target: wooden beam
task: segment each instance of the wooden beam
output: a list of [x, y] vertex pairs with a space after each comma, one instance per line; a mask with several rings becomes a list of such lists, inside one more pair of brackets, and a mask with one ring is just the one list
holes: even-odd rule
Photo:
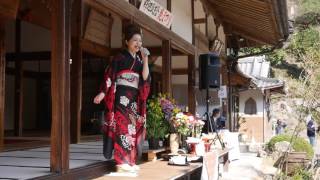
[[72, 57], [71, 74], [71, 91], [73, 95], [71, 97], [70, 109], [71, 113], [71, 123], [70, 121], [71, 129], [71, 143], [79, 143], [81, 135], [81, 120], [82, 98], [82, 67], [83, 63], [82, 56], [82, 49], [80, 44], [81, 42], [82, 30], [83, 4], [82, 0], [78, 0], [73, 3], [73, 8], [72, 12], [73, 12], [72, 16], [74, 16], [76, 20], [75, 26], [73, 26], [74, 30], [71, 31], [76, 34], [73, 34], [72, 49], [72, 54], [71, 52]]
[[[26, 78], [36, 79], [38, 78], [46, 80], [51, 78], [51, 72], [40, 72], [25, 70], [23, 73], [23, 77]], [[101, 76], [101, 72], [83, 72], [83, 77], [86, 78], [96, 78], [100, 76]], [[6, 67], [6, 75], [14, 75], [16, 70], [15, 69], [15, 68]], [[162, 68], [160, 67], [159, 67], [160, 69]], [[161, 71], [162, 70], [158, 71], [161, 72]]]
[[[30, 52], [10, 53], [6, 53], [6, 61], [37, 61], [35, 62], [42, 61], [50, 61], [51, 57], [51, 52], [49, 51], [39, 51], [35, 52]], [[84, 58], [91, 58], [102, 57], [93, 53], [85, 53], [83, 54]], [[114, 48], [116, 49], [111, 49], [112, 52], [112, 50], [119, 51], [119, 48]]]
[[165, 93], [169, 94], [171, 97], [172, 93], [172, 60], [171, 41], [169, 40], [163, 40], [162, 43], [163, 50], [162, 61], [162, 92]]
[[56, 0], [52, 2], [52, 14], [51, 25], [52, 29], [51, 36], [51, 47], [52, 51], [51, 68], [52, 75], [51, 80], [52, 106], [52, 115], [51, 138], [50, 168], [52, 172], [66, 173], [69, 168], [69, 156], [70, 126], [70, 65], [69, 61], [70, 57], [70, 16], [71, 0]]
[[[230, 24], [226, 24], [225, 26], [224, 24], [225, 32], [226, 34], [231, 35], [238, 35], [244, 38], [258, 43], [263, 45], [264, 44], [273, 44], [271, 39], [267, 39], [264, 35], [264, 38], [262, 35], [266, 33], [260, 32], [259, 37], [254, 35], [250, 32], [244, 27], [238, 28], [237, 26], [233, 26]], [[231, 44], [227, 44], [229, 45]], [[231, 46], [227, 46], [229, 47]]]
[[[272, 0], [267, 0], [268, 4], [268, 9], [269, 7], [270, 13], [271, 15], [269, 16], [270, 20], [273, 23], [271, 24], [273, 29], [275, 33], [275, 38], [281, 40], [279, 39], [283, 38], [283, 32], [279, 31], [279, 27], [281, 27], [279, 23], [278, 25], [278, 21], [280, 23], [277, 19], [278, 16], [279, 18], [279, 14], [277, 14], [278, 10], [273, 8], [277, 8], [277, 3], [279, 2]], [[285, 16], [287, 16], [286, 14]]]
[[[23, 84], [23, 62], [21, 61], [16, 61], [15, 64], [16, 71], [15, 72], [15, 87], [14, 102], [15, 100], [14, 109], [14, 135], [19, 137], [22, 136], [23, 130], [23, 89], [24, 91]], [[15, 52], [20, 52], [21, 50], [21, 21], [17, 20], [15, 25]]]
[[[121, 52], [122, 48], [108, 48], [104, 46], [100, 45], [88, 40], [82, 39], [81, 42], [81, 47], [83, 50], [84, 51], [94, 55], [106, 58], [108, 58], [117, 54], [120, 52]], [[162, 47], [147, 47], [151, 54], [151, 56], [161, 56], [162, 54]], [[185, 55], [185, 54], [175, 49], [172, 49], [172, 55], [176, 56], [180, 56]]]
[[[84, 53], [83, 54], [83, 58], [89, 58], [98, 57], [107, 58], [107, 59], [111, 56], [113, 56], [120, 52], [123, 49], [119, 48], [111, 48], [111, 49], [106, 47], [87, 40], [82, 39], [80, 43], [81, 44], [81, 48]], [[32, 52], [6, 53], [6, 61], [49, 61], [51, 57], [51, 52], [49, 51], [39, 51], [35, 52]], [[151, 53], [151, 56], [161, 56], [162, 54], [162, 47], [158, 47], [154, 46], [155, 47], [147, 47]], [[172, 49], [172, 55], [175, 56], [181, 56], [185, 55], [185, 54], [175, 49]]]
[[275, 23], [274, 15], [272, 13], [272, 3], [264, 2], [260, 1], [260, 2], [256, 1], [252, 2], [253, 1], [236, 1], [228, 0], [224, 1], [219, 0], [215, 1], [212, 1], [211, 5], [213, 9], [217, 9], [219, 15], [219, 12], [225, 28], [225, 24], [229, 24], [232, 25], [232, 29], [238, 29], [237, 34], [241, 35], [243, 34], [252, 37], [249, 39], [256, 39], [255, 42], [263, 41], [263, 44], [277, 44], [278, 40], [277, 32], [273, 29], [273, 23]]
[[221, 17], [219, 16], [221, 16], [217, 11], [216, 9], [212, 7], [212, 5], [209, 0], [199, 0], [201, 1], [206, 14], [211, 14], [217, 22], [217, 23], [221, 23], [222, 21]]
[[249, 40], [251, 40], [260, 44], [274, 44], [277, 42], [273, 42], [271, 39], [267, 39], [264, 37], [260, 37], [254, 36], [250, 33], [246, 31], [241, 30], [234, 27], [232, 29], [232, 33], [237, 35], [241, 35], [240, 36]]
[[193, 55], [189, 55], [188, 58], [188, 103], [189, 111], [194, 114], [196, 113], [196, 107], [195, 90], [195, 56]]
[[0, 15], [2, 18], [6, 18], [15, 19], [17, 14], [18, 9], [20, 0], [12, 0], [8, 1], [1, 1], [0, 4]]
[[[34, 71], [24, 70], [23, 73], [23, 77], [26, 78], [36, 79], [38, 78], [43, 79], [47, 79], [51, 77], [51, 73], [49, 72], [38, 72]], [[7, 67], [6, 66], [6, 70], [5, 70], [7, 75], [13, 75], [13, 77], [16, 73], [16, 69], [15, 68]]]
[[[224, 13], [223, 17], [223, 21], [227, 23], [234, 24], [241, 26], [253, 28], [260, 30], [269, 31], [267, 32], [273, 33], [272, 30], [272, 28], [269, 23], [271, 22], [267, 20], [264, 23], [263, 20], [265, 19], [259, 20], [260, 19], [255, 20], [245, 17], [238, 17], [237, 14], [229, 13]], [[236, 20], [238, 21], [235, 21]]]
[[6, 56], [6, 61], [37, 61], [46, 60], [50, 60], [51, 54], [51, 52], [49, 51], [39, 51], [37, 52], [23, 52], [7, 53]]
[[[237, 32], [240, 35], [244, 34], [244, 35], [252, 37], [250, 38], [252, 39], [256, 39], [255, 41], [261, 42], [261, 41], [265, 42], [262, 44], [274, 44], [274, 37], [270, 38], [267, 38], [263, 36], [260, 36], [260, 34], [271, 34], [266, 31], [269, 27], [264, 28], [263, 26], [269, 26], [268, 23], [264, 23], [260, 21], [267, 20], [261, 17], [269, 17], [265, 15], [267, 14], [265, 13], [269, 13], [267, 6], [265, 2], [260, 3], [255, 1], [255, 3], [259, 3], [259, 6], [248, 3], [250, 2], [235, 1], [237, 2], [229, 1], [231, 0], [221, 2], [219, 1], [215, 1], [211, 3], [210, 1], [206, 0], [201, 0], [208, 12], [210, 12], [215, 18], [218, 17], [219, 23], [223, 23], [223, 24], [227, 23], [232, 25], [234, 27], [242, 30]], [[241, 23], [236, 23], [235, 19], [239, 19], [240, 18], [236, 16], [236, 13], [232, 14], [230, 10], [241, 11], [241, 13], [245, 13], [251, 16], [242, 16], [240, 17], [250, 25], [250, 23], [253, 24], [251, 19], [248, 18], [250, 17], [255, 18], [250, 11], [246, 11], [239, 8], [235, 8], [233, 9], [231, 8], [236, 6], [234, 3], [242, 4], [243, 6], [240, 7], [248, 7], [243, 5], [249, 5], [251, 10], [252, 8], [255, 12], [256, 16], [260, 17], [259, 21], [257, 21], [258, 25], [260, 22], [261, 26], [260, 28], [259, 26], [253, 28], [253, 27], [246, 26], [239, 24]], [[229, 11], [226, 11], [222, 13], [221, 8], [229, 8]], [[260, 8], [262, 9], [258, 8], [262, 6], [267, 8]], [[255, 36], [251, 33], [259, 34]], [[260, 31], [258, 30], [262, 31], [264, 32], [258, 32]], [[231, 7], [232, 2], [233, 4]]]
[[174, 68], [176, 69], [172, 69], [172, 75], [187, 75], [188, 73], [188, 69], [186, 68]]
[[101, 45], [85, 39], [81, 39], [83, 40], [80, 40], [81, 47], [83, 50], [84, 51], [101, 57], [108, 58], [110, 57], [110, 53], [111, 53], [110, 49], [106, 47]]
[[198, 19], [194, 19], [194, 23], [192, 24], [202, 24], [206, 23], [206, 18], [196, 18]]
[[195, 39], [196, 45], [198, 49], [198, 54], [201, 53], [205, 53], [209, 51], [209, 41], [206, 35], [202, 33], [199, 29], [195, 28], [194, 31], [195, 35]]
[[211, 3], [212, 6], [219, 11], [221, 15], [224, 15], [224, 11], [225, 12], [229, 14], [235, 14], [235, 15], [239, 14], [239, 16], [238, 18], [244, 17], [248, 17], [252, 18], [252, 20], [260, 20], [264, 21], [267, 16], [268, 18], [269, 12], [269, 11], [266, 6], [266, 9], [260, 10], [259, 11], [258, 6], [250, 7], [246, 6], [243, 2], [237, 2], [240, 4], [237, 4], [237, 5], [232, 2], [226, 3], [226, 1], [218, 3], [219, 2], [215, 1]]
[[[188, 75], [188, 68], [175, 68], [171, 70], [173, 76], [174, 75]], [[161, 73], [162, 73], [163, 66], [156, 65], [152, 65], [152, 72]]]
[[[162, 48], [164, 47], [147, 47], [151, 54], [151, 56], [162, 56]], [[181, 56], [185, 55], [185, 54], [175, 49], [172, 49], [172, 56]]]
[[5, 24], [3, 19], [0, 19], [0, 150], [1, 152], [4, 148], [4, 131], [5, 105], [5, 68], [6, 64], [5, 57]]
[[212, 5], [220, 9], [221, 7], [226, 8], [231, 8], [228, 10], [233, 12], [235, 11], [239, 11], [240, 16], [244, 15], [243, 13], [249, 14], [252, 13], [261, 14], [265, 14], [269, 12], [268, 7], [268, 5], [266, 1], [263, 2], [263, 1], [258, 2], [258, 0], [253, 0], [255, 1], [249, 0], [246, 3], [246, 0], [214, 0], [216, 1], [211, 1], [211, 5]]
[[28, 6], [25, 8], [22, 6], [20, 7], [18, 16], [17, 18], [35, 25], [40, 26], [46, 29], [51, 29], [51, 16], [49, 8], [50, 10], [51, 8], [51, 2], [49, 1], [44, 1], [40, 2], [37, 0], [28, 0], [27, 3]]
[[105, 1], [97, 0], [84, 0], [88, 5], [102, 12], [107, 12], [111, 11], [114, 13], [119, 15], [124, 18], [132, 19], [144, 29], [150, 32], [161, 39], [166, 40], [171, 40], [172, 45], [177, 46], [178, 50], [186, 54], [195, 54], [195, 47], [184, 39], [164, 26], [157, 22], [152, 19], [138, 9], [133, 6], [128, 6], [128, 2], [124, 0], [103, 0]]

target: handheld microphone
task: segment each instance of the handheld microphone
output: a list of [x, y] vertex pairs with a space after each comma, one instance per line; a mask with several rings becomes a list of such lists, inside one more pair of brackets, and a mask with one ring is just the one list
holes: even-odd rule
[[151, 55], [150, 54], [150, 51], [146, 48], [141, 47], [140, 50], [140, 51], [146, 55], [147, 56]]

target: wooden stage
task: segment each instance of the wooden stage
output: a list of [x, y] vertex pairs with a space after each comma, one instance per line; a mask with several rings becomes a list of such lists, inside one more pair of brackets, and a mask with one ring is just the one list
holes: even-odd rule
[[[174, 166], [168, 165], [168, 161], [164, 161], [160, 159], [161, 160], [154, 160], [151, 162], [147, 162], [140, 165], [140, 170], [136, 173], [108, 173], [94, 180], [128, 180], [132, 179], [145, 180], [169, 180], [167, 179], [174, 180], [196, 180], [201, 179], [201, 176], [203, 165], [204, 164], [199, 162], [195, 163], [191, 163], [187, 166]], [[223, 171], [227, 173], [229, 164], [229, 153], [230, 149], [226, 148], [225, 150], [218, 150], [217, 154], [218, 156], [218, 162], [223, 164]], [[217, 174], [219, 170], [217, 165], [217, 172], [212, 172]], [[215, 167], [212, 167], [212, 171], [213, 169]]]
[[[0, 179], [29, 179], [43, 176], [50, 175], [50, 147], [44, 147], [42, 148], [37, 148], [24, 150], [5, 152], [0, 152]], [[89, 166], [94, 164], [101, 163], [105, 162], [102, 152], [102, 141], [98, 141], [94, 142], [85, 142], [77, 144], [70, 144], [70, 170]]]
[[[148, 180], [151, 179], [157, 180], [166, 179], [200, 179], [202, 167], [202, 163], [192, 163], [188, 166], [174, 166], [168, 165], [168, 161], [155, 160], [156, 156], [152, 162], [145, 162], [139, 165], [141, 169], [139, 172], [132, 177], [124, 176], [118, 173], [118, 176], [113, 176], [115, 171], [115, 166], [114, 161], [106, 161], [102, 153], [102, 141], [96, 141], [92, 142], [84, 142], [77, 144], [70, 144], [70, 171], [66, 174], [55, 174], [50, 172], [50, 147], [45, 147], [21, 150], [2, 152], [0, 154], [0, 179], [41, 179], [45, 180], [52, 179], [90, 179], [98, 177], [101, 177], [96, 180], [111, 179], [119, 180], [130, 179]], [[227, 171], [229, 162], [228, 157], [228, 150], [218, 152], [219, 159], [223, 161], [225, 171]]]
[[202, 163], [192, 163], [191, 162], [189, 166], [174, 166], [168, 165], [168, 161], [164, 161], [158, 160], [157, 161], [144, 163], [140, 165], [140, 169], [136, 176], [133, 173], [131, 177], [127, 176], [121, 176], [121, 173], [118, 173], [118, 175], [106, 174], [102, 177], [94, 179], [96, 180], [126, 180], [130, 179], [149, 180], [155, 180], [176, 179], [200, 179], [201, 175], [202, 165]]

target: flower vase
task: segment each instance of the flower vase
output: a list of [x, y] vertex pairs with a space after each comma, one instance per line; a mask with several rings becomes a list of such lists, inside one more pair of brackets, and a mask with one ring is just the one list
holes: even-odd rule
[[202, 127], [197, 125], [196, 127], [195, 125], [195, 138], [200, 138], [201, 136]]
[[188, 145], [186, 141], [187, 140], [187, 136], [185, 135], [180, 134], [180, 145], [181, 149], [188, 150]]
[[177, 154], [179, 147], [179, 137], [180, 137], [177, 133], [173, 133], [171, 134], [170, 135], [170, 150], [172, 154]]

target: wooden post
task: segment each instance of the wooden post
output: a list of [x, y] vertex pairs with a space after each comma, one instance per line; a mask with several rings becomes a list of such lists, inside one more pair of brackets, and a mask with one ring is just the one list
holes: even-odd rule
[[[205, 35], [208, 36], [208, 16], [209, 15], [205, 14]], [[217, 32], [216, 32], [217, 34], [219, 33]]]
[[[171, 12], [172, 10], [172, 4], [171, 0], [167, 0], [167, 10]], [[172, 29], [172, 26], [170, 26], [170, 29]]]
[[[194, 114], [195, 114], [196, 110], [196, 106], [195, 91], [195, 55], [188, 55], [188, 103], [189, 111]], [[194, 46], [195, 42], [195, 38], [194, 23], [194, 0], [191, 0], [191, 7], [192, 33], [192, 43]]]
[[71, 74], [71, 92], [72, 92], [70, 108], [71, 112], [71, 143], [79, 143], [81, 136], [81, 120], [82, 98], [82, 50], [81, 46], [82, 30], [82, 13], [83, 1], [79, 0], [74, 2], [73, 6], [72, 15], [76, 17], [76, 22], [74, 26], [72, 26], [73, 30], [72, 39], [72, 49], [71, 53], [72, 57]]
[[172, 7], [172, 3], [171, 0], [167, 0], [167, 10], [171, 12]]
[[196, 105], [195, 88], [195, 56], [193, 55], [189, 55], [188, 58], [188, 103], [189, 111], [194, 114], [195, 114], [196, 110]]
[[192, 26], [191, 29], [192, 27], [192, 44], [195, 45], [195, 31], [194, 26], [195, 22], [194, 24], [195, 19], [194, 14], [194, 0], [191, 0], [191, 18], [192, 24], [191, 22]]
[[228, 93], [227, 91], [228, 95], [228, 123], [226, 123], [226, 128], [230, 130], [231, 132], [232, 130], [232, 122], [231, 124], [232, 120], [232, 94], [231, 79], [231, 64], [228, 64], [227, 69], [228, 67]]
[[52, 38], [51, 43], [52, 52], [51, 57], [51, 82], [52, 104], [52, 115], [51, 138], [51, 144], [50, 167], [52, 172], [66, 173], [69, 168], [69, 161], [70, 121], [70, 72], [70, 65], [69, 61], [70, 57], [70, 16], [71, 0], [56, 0], [52, 2], [51, 26], [52, 28], [51, 34]]
[[[14, 97], [15, 103], [14, 108], [14, 135], [17, 136], [22, 136], [23, 130], [23, 81], [23, 61], [19, 60], [20, 61], [15, 61], [15, 93]], [[21, 22], [20, 20], [16, 20], [15, 35], [15, 49], [16, 53], [22, 52], [21, 51]]]
[[38, 72], [35, 78], [36, 80], [36, 129], [41, 129], [41, 109], [42, 111], [41, 104], [41, 79], [42, 77], [40, 71], [40, 62], [38, 59], [38, 69], [37, 73]]
[[5, 42], [4, 44], [5, 38], [5, 25], [4, 20], [1, 20], [0, 18], [0, 150], [1, 152], [4, 148], [4, 122], [5, 104], [5, 65]]
[[169, 94], [171, 97], [172, 93], [172, 58], [171, 41], [169, 40], [163, 40], [162, 43], [162, 92], [165, 93]]

